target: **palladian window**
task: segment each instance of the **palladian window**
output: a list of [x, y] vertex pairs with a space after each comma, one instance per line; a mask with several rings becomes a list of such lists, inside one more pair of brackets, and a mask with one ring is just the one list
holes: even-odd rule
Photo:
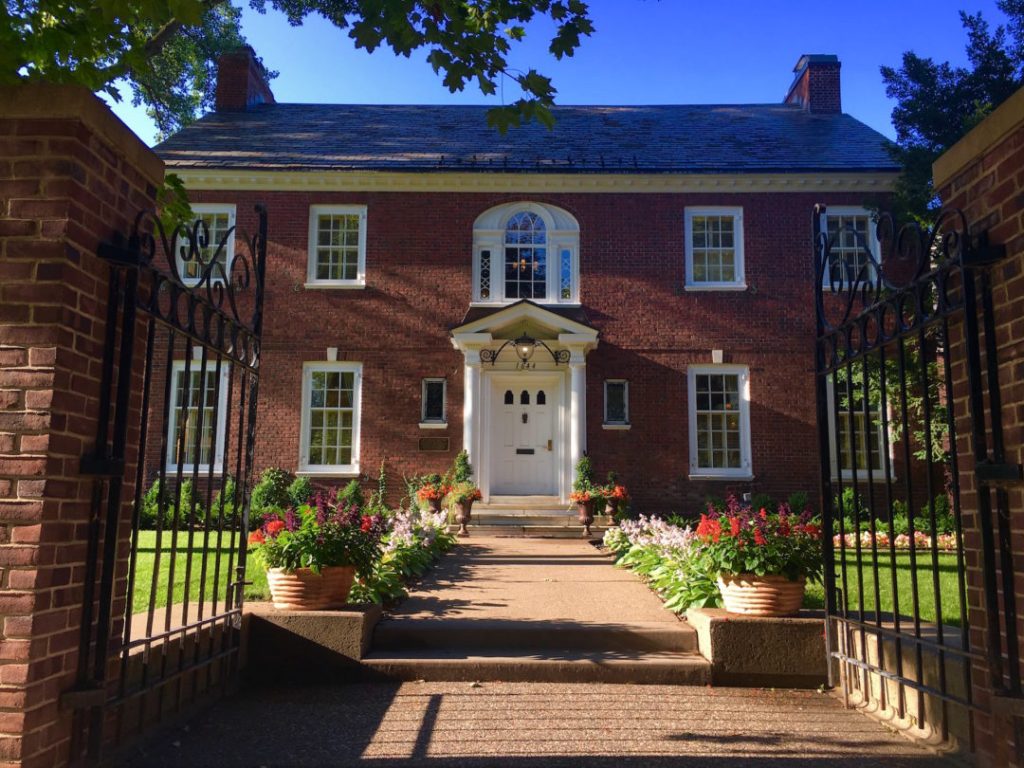
[[550, 206], [533, 203], [513, 203], [490, 209], [478, 218], [474, 227], [473, 303], [500, 304], [526, 299], [542, 304], [579, 303], [579, 227], [574, 217], [566, 211]]

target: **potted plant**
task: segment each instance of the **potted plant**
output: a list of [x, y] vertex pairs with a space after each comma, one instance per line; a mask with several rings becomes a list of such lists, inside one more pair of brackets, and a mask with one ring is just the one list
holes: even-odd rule
[[613, 525], [617, 523], [620, 515], [624, 510], [629, 498], [627, 488], [618, 482], [618, 477], [616, 471], [609, 471], [607, 478], [607, 483], [603, 490], [603, 496], [605, 500], [605, 513], [609, 519], [609, 523]]
[[599, 502], [603, 502], [602, 490], [594, 484], [592, 463], [590, 458], [584, 454], [576, 464], [573, 491], [570, 495], [570, 500], [575, 504], [579, 522], [584, 528], [584, 536], [591, 536], [590, 527], [594, 520], [595, 510]]
[[467, 451], [463, 450], [455, 457], [452, 473], [453, 482], [446, 497], [447, 507], [454, 510], [456, 522], [460, 525], [459, 536], [468, 536], [467, 524], [470, 522], [473, 502], [482, 498], [480, 490], [472, 481], [472, 468], [469, 462]]
[[441, 511], [444, 499], [447, 493], [448, 489], [441, 476], [437, 473], [426, 476], [425, 480], [416, 493], [417, 500], [426, 505], [432, 514], [436, 514]]
[[345, 602], [357, 572], [369, 574], [380, 553], [380, 541], [385, 527], [381, 516], [362, 515], [357, 506], [339, 506], [318, 493], [311, 503], [281, 513], [274, 511], [267, 514], [259, 528], [250, 534], [248, 543], [255, 560], [267, 570], [267, 580], [275, 608], [289, 610], [314, 610], [341, 607]]
[[791, 513], [787, 504], [780, 504], [776, 513], [771, 513], [764, 507], [754, 511], [737, 503], [731, 496], [724, 512], [717, 512], [709, 505], [708, 513], [702, 515], [696, 530], [698, 561], [702, 570], [716, 578], [727, 612], [755, 616], [787, 616], [796, 614], [800, 609], [807, 580], [820, 581], [823, 569], [820, 542], [820, 527], [810, 519], [810, 510], [798, 516]]

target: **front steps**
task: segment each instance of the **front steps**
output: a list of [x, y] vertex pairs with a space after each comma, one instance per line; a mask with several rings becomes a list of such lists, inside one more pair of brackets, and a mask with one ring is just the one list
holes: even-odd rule
[[[579, 523], [574, 509], [570, 509], [555, 496], [493, 496], [485, 502], [477, 502], [474, 506], [469, 531], [470, 535], [510, 537], [575, 538], [584, 536], [583, 528]], [[607, 518], [599, 515], [591, 527], [591, 538], [601, 538], [607, 527]]]
[[373, 677], [404, 681], [507, 682], [562, 682], [707, 685], [711, 680], [711, 664], [698, 653], [696, 632], [683, 622], [632, 622], [628, 624], [587, 624], [574, 622], [472, 619], [430, 619], [397, 617], [384, 619], [375, 629], [371, 651], [361, 662]]

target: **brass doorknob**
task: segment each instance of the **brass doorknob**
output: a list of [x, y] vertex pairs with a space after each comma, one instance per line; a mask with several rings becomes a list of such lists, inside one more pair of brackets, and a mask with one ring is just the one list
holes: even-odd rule
[[547, 441], [547, 446], [546, 446], [548, 451], [552, 451], [553, 449], [553, 442], [550, 438]]

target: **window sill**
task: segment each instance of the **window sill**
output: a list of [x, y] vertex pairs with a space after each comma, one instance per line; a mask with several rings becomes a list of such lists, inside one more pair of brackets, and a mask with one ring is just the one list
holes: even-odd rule
[[627, 423], [602, 423], [602, 429], [606, 430], [617, 431], [625, 431], [631, 429], [631, 424]]
[[346, 281], [342, 282], [330, 281], [316, 281], [303, 283], [306, 290], [329, 290], [338, 289], [342, 290], [363, 289], [367, 288], [365, 280], [359, 280], [357, 281]]
[[731, 481], [753, 481], [754, 475], [749, 473], [741, 474], [721, 474], [691, 473], [687, 476], [689, 480]]
[[[508, 299], [497, 301], [483, 301], [475, 300], [470, 302], [470, 307], [479, 307], [483, 308], [492, 307], [502, 307], [509, 306], [522, 300], [520, 299]], [[542, 307], [552, 306], [574, 308], [578, 308], [582, 306], [581, 301], [557, 301], [539, 300], [529, 299], [533, 302]]]
[[745, 284], [709, 284], [705, 285], [699, 284], [688, 284], [684, 285], [684, 291], [689, 292], [742, 292], [747, 290], [748, 286]]
[[420, 422], [418, 425], [420, 429], [431, 429], [436, 430], [447, 429], [449, 425], [447, 422]]
[[[212, 474], [208, 465], [200, 465], [197, 469], [190, 465], [186, 465], [181, 468], [182, 477], [182, 481], [188, 480], [192, 480], [193, 473], [197, 474], [197, 479], [200, 480], [211, 475], [218, 477], [223, 474], [223, 468], [220, 464], [214, 466]], [[179, 470], [178, 466], [173, 466], [169, 465], [165, 467], [165, 472], [168, 476], [172, 474], [176, 476]]]
[[358, 467], [340, 467], [336, 469], [300, 469], [295, 472], [296, 476], [319, 477], [348, 477], [357, 478], [360, 474]]

